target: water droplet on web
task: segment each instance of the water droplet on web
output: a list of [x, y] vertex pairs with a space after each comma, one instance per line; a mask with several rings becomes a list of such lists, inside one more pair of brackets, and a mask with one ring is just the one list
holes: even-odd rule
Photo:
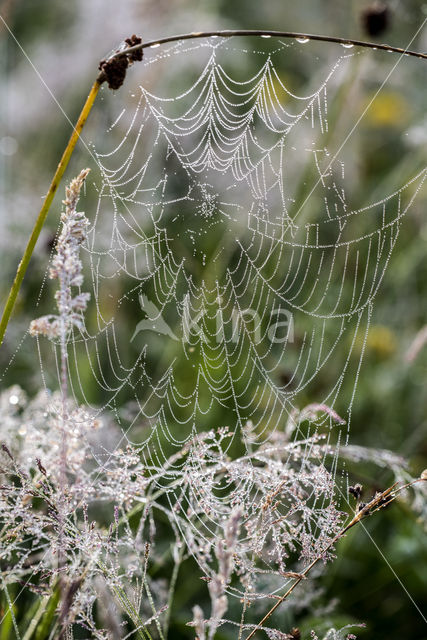
[[27, 429], [26, 425], [21, 425], [18, 430], [18, 434], [22, 436], [26, 435], [27, 431]]
[[14, 394], [10, 396], [9, 401], [10, 404], [14, 405], [18, 404], [19, 400], [19, 397], [16, 395]]
[[340, 45], [344, 48], [345, 48], [349, 49], [354, 47], [354, 44], [349, 42], [347, 43], [343, 43]]
[[[101, 278], [118, 277], [121, 271], [135, 281], [127, 295], [119, 293], [125, 304], [127, 300], [136, 306], [137, 292], [152, 297], [151, 302], [159, 311], [167, 301], [175, 320], [171, 327], [183, 328], [182, 320], [188, 321], [187, 330], [194, 329], [190, 337], [177, 331], [178, 342], [171, 352], [170, 359], [159, 367], [153, 367], [153, 380], [150, 374], [151, 362], [155, 363], [162, 340], [168, 340], [150, 310], [153, 333], [147, 346], [147, 357], [143, 351], [131, 368], [132, 378], [121, 379], [119, 371], [115, 373], [111, 355], [120, 357], [121, 341], [116, 341], [115, 334], [114, 304], [118, 309], [122, 303], [106, 290], [105, 303], [100, 292], [95, 305], [111, 304], [111, 331], [107, 334], [100, 326], [94, 336], [86, 338], [82, 344], [79, 336], [69, 338], [76, 342], [76, 349], [89, 354], [89, 347], [95, 355], [99, 346], [108, 349], [108, 359], [102, 367], [113, 382], [113, 375], [117, 381], [114, 388], [135, 385], [136, 412], [141, 401], [146, 408], [143, 412], [153, 416], [152, 409], [165, 411], [165, 422], [147, 420], [152, 438], [140, 446], [142, 460], [146, 454], [164, 460], [162, 449], [150, 451], [151, 443], [158, 439], [156, 433], [162, 434], [160, 441], [169, 447], [172, 454], [176, 445], [175, 434], [168, 432], [168, 418], [176, 409], [178, 421], [173, 418], [174, 429], [182, 433], [178, 424], [184, 424], [182, 438], [191, 445], [199, 429], [191, 427], [198, 400], [207, 402], [202, 405], [207, 426], [217, 407], [221, 407], [226, 394], [239, 394], [245, 389], [245, 403], [233, 410], [234, 404], [231, 399], [227, 410], [231, 435], [252, 416], [255, 423], [248, 427], [251, 432], [243, 437], [249, 442], [261, 440], [261, 431], [258, 427], [258, 407], [260, 393], [266, 396], [262, 431], [273, 432], [276, 418], [267, 414], [278, 411], [288, 412], [288, 390], [282, 390], [293, 384], [292, 397], [305, 393], [297, 374], [290, 384], [291, 372], [287, 373], [288, 365], [283, 366], [283, 377], [276, 379], [273, 369], [282, 367], [286, 361], [284, 349], [272, 343], [292, 342], [292, 332], [276, 334], [274, 330], [280, 324], [280, 317], [272, 319], [272, 312], [281, 305], [284, 282], [289, 281], [288, 288], [295, 277], [294, 302], [305, 301], [312, 290], [314, 307], [305, 304], [302, 330], [308, 337], [292, 347], [290, 370], [303, 365], [309, 379], [321, 374], [321, 363], [310, 354], [315, 347], [315, 336], [321, 335], [318, 349], [335, 355], [339, 348], [342, 333], [343, 354], [336, 361], [337, 375], [341, 376], [339, 366], [347, 368], [348, 351], [345, 347], [348, 333], [357, 329], [350, 325], [346, 334], [340, 320], [327, 329], [326, 320], [318, 319], [316, 310], [329, 317], [331, 309], [337, 308], [337, 313], [345, 318], [355, 317], [356, 300], [348, 302], [348, 309], [344, 301], [338, 310], [332, 283], [336, 271], [338, 284], [344, 276], [347, 248], [335, 258], [337, 235], [329, 233], [332, 224], [339, 235], [346, 220], [339, 219], [345, 215], [344, 191], [345, 181], [338, 183], [340, 156], [334, 160], [333, 167], [325, 172], [317, 167], [316, 155], [323, 160], [322, 155], [330, 161], [332, 155], [323, 147], [327, 140], [327, 84], [320, 83], [316, 91], [316, 109], [311, 108], [312, 97], [291, 96], [287, 90], [259, 92], [259, 81], [247, 85], [242, 81], [249, 81], [252, 74], [231, 79], [221, 69], [223, 55], [233, 56], [238, 43], [233, 40], [233, 47], [224, 46], [217, 61], [211, 54], [217, 40], [191, 45], [184, 45], [181, 50], [171, 46], [171, 64], [178, 54], [182, 56], [183, 75], [178, 77], [169, 91], [169, 77], [164, 80], [166, 89], [157, 96], [150, 94], [150, 108], [143, 99], [140, 111], [134, 96], [131, 114], [128, 104], [116, 95], [111, 97], [115, 102], [117, 113], [123, 108], [123, 121], [127, 122], [106, 148], [100, 134], [100, 149], [96, 149], [102, 168], [96, 183], [99, 207], [99, 222], [94, 223], [90, 249], [90, 260], [95, 259], [96, 266], [87, 271], [95, 286]], [[194, 460], [189, 463], [195, 487], [205, 490], [211, 504], [203, 504], [197, 494], [189, 504], [188, 516], [191, 528], [206, 513], [222, 537], [222, 513], [243, 502], [248, 508], [248, 523], [251, 517], [250, 509], [252, 492], [257, 489], [257, 480], [251, 465], [240, 470], [245, 490], [225, 489], [222, 495], [207, 486], [203, 455], [196, 447]], [[303, 153], [311, 159], [307, 165], [321, 181], [318, 197], [319, 207], [312, 213], [308, 211], [301, 214], [303, 223], [307, 223], [307, 233], [287, 211], [292, 202], [292, 212], [296, 212], [298, 199], [292, 197], [293, 191], [281, 186], [281, 177], [284, 170], [282, 159], [290, 148], [295, 156], [295, 178], [299, 173], [299, 164]], [[259, 359], [258, 350], [264, 349], [263, 342], [259, 345], [256, 326], [259, 322], [266, 330], [265, 352], [269, 354], [272, 370], [271, 375]], [[80, 351], [72, 355], [71, 350], [73, 378], [77, 378], [80, 361], [90, 374], [94, 384], [98, 385], [97, 371], [80, 359]], [[178, 518], [186, 518], [186, 504], [178, 500], [181, 495], [181, 487], [171, 494], [171, 501]], [[222, 435], [217, 436], [215, 431], [209, 436], [213, 442], [206, 444], [207, 450], [218, 452], [220, 469], [222, 464]], [[195, 67], [189, 77], [186, 73], [189, 50], [200, 53], [200, 71]], [[265, 65], [267, 54], [263, 53], [259, 65], [259, 79], [264, 78], [267, 84], [274, 60]], [[289, 102], [292, 114], [292, 100], [300, 101], [302, 116], [285, 115], [282, 109], [282, 101]], [[365, 272], [367, 282], [372, 272], [374, 277], [387, 258], [385, 250], [380, 261], [378, 256]], [[228, 364], [227, 356], [234, 352], [245, 357], [245, 370]], [[79, 442], [77, 428], [70, 441], [73, 462], [79, 460]], [[345, 231], [350, 261], [352, 246], [356, 244], [355, 253], [359, 250], [359, 235], [355, 229], [357, 235], [354, 239], [349, 231]], [[304, 134], [300, 144], [298, 135], [287, 137], [289, 127], [301, 122]], [[258, 293], [265, 285], [265, 278], [277, 272], [277, 276], [268, 287], [268, 296], [258, 299]], [[291, 40], [298, 51], [298, 44], [305, 44], [314, 38], [295, 33]], [[383, 235], [384, 220], [372, 221], [373, 230]], [[280, 243], [289, 247], [298, 259], [292, 261], [287, 251], [274, 249]], [[141, 149], [139, 141], [143, 128], [150, 130], [150, 135]], [[131, 213], [124, 217], [119, 198], [123, 198]], [[146, 360], [148, 367], [143, 379], [140, 375], [139, 364]], [[244, 312], [251, 309], [251, 302], [255, 303], [254, 316], [243, 319]], [[151, 57], [163, 65], [163, 59], [168, 55], [162, 45], [162, 55]], [[163, 389], [160, 401], [158, 395], [151, 401], [151, 389]], [[333, 58], [349, 58], [334, 46]], [[191, 398], [183, 405], [179, 394], [184, 392]], [[211, 554], [215, 542], [212, 535], [212, 541], [206, 547], [206, 553]], [[139, 211], [144, 208], [144, 227], [140, 226]], [[322, 303], [324, 292], [320, 289], [330, 286], [331, 291]], [[224, 370], [227, 376], [227, 387], [220, 386]], [[128, 498], [127, 492], [119, 496], [119, 490], [115, 492], [114, 499]], [[180, 374], [188, 368], [188, 375], [181, 385]], [[130, 340], [137, 324], [126, 329]], [[360, 252], [361, 263], [367, 254], [369, 247]], [[209, 61], [209, 73], [205, 72], [205, 53]], [[344, 49], [354, 46], [344, 39]], [[305, 190], [311, 181], [307, 178], [303, 180]], [[258, 37], [275, 38], [265, 32]], [[159, 462], [159, 473], [165, 468], [163, 462]], [[125, 93], [138, 97], [140, 90], [135, 87], [135, 94]], [[329, 243], [330, 249], [322, 248], [325, 240]], [[290, 314], [284, 325], [294, 321]], [[239, 96], [248, 91], [247, 101]], [[349, 366], [349, 387], [351, 382], [352, 373]], [[243, 53], [254, 56], [246, 50], [237, 49]], [[178, 97], [183, 92], [186, 97], [181, 101]], [[316, 300], [314, 291], [322, 293]], [[133, 410], [124, 418], [130, 420]], [[335, 73], [335, 61], [330, 71]], [[259, 168], [260, 157], [265, 158]], [[95, 223], [99, 232], [95, 237]], [[249, 589], [257, 591], [256, 584]], [[217, 82], [219, 72], [222, 82]], [[259, 199], [264, 204], [258, 208]], [[56, 406], [53, 402], [52, 416]], [[273, 123], [274, 133], [269, 128]], [[292, 141], [296, 146], [288, 147]], [[118, 466], [120, 460], [115, 453]], [[203, 279], [206, 270], [206, 284]], [[180, 356], [176, 363], [173, 358]], [[310, 125], [314, 128], [310, 135]], [[294, 521], [291, 526], [298, 527]], [[178, 59], [178, 71], [181, 67]], [[215, 140], [215, 131], [219, 137]], [[202, 329], [206, 340], [201, 335]]]

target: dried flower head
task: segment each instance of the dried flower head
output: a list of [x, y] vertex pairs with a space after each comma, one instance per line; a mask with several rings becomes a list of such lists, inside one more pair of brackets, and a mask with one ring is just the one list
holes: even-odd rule
[[[127, 56], [130, 62], [142, 61], [143, 57], [143, 49], [141, 48], [131, 52], [127, 54]], [[142, 43], [142, 38], [137, 36], [134, 34], [129, 38], [125, 38], [125, 42], [129, 47], [133, 47], [137, 45]]]
[[115, 90], [121, 87], [124, 81], [128, 67], [137, 61], [141, 61], [143, 57], [143, 48], [125, 54], [126, 49], [141, 44], [142, 39], [135, 35], [133, 35], [125, 40], [123, 44], [115, 53], [123, 53], [123, 55], [115, 55], [108, 59], [101, 60], [99, 64], [99, 69], [102, 73], [101, 80], [106, 80], [110, 89]]
[[357, 484], [353, 486], [350, 486], [348, 490], [351, 495], [357, 500], [359, 500], [362, 494], [363, 489], [362, 485], [358, 484]]
[[66, 187], [65, 210], [61, 216], [62, 227], [56, 245], [55, 252], [49, 272], [49, 278], [59, 280], [59, 288], [55, 295], [59, 315], [51, 315], [43, 316], [31, 322], [29, 331], [32, 336], [43, 335], [51, 339], [60, 337], [64, 338], [73, 326], [83, 329], [82, 313], [86, 308], [90, 293], [79, 293], [73, 297], [72, 287], [80, 287], [83, 282], [82, 265], [79, 255], [81, 245], [86, 238], [86, 232], [89, 222], [84, 214], [76, 210], [81, 189], [90, 169], [85, 169]]
[[390, 10], [383, 2], [375, 2], [364, 10], [361, 15], [362, 24], [367, 34], [373, 37], [376, 37], [384, 33], [390, 25]]

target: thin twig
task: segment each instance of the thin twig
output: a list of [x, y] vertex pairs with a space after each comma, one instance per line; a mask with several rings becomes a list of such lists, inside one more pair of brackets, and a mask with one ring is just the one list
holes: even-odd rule
[[163, 44], [172, 43], [177, 41], [213, 37], [219, 37], [228, 38], [236, 36], [246, 36], [273, 37], [291, 39], [295, 39], [335, 43], [345, 46], [349, 45], [376, 50], [381, 50], [410, 56], [422, 59], [427, 59], [427, 53], [413, 51], [391, 45], [337, 37], [295, 32], [263, 30], [221, 30], [217, 31], [195, 32], [162, 38], [146, 42], [118, 51], [111, 55], [110, 59], [123, 56], [136, 51], [147, 48], [157, 47]]

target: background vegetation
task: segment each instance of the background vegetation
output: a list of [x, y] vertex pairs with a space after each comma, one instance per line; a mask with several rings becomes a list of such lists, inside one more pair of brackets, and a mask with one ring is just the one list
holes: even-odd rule
[[[193, 30], [216, 28], [273, 28], [368, 39], [361, 15], [367, 4], [358, 1], [312, 0], [303, 3], [270, 0], [260, 3], [255, 0], [125, 0], [121, 2], [106, 0], [31, 0], [7, 0], [0, 4], [0, 12], [13, 34], [0, 22], [0, 246], [2, 258], [1, 299], [5, 296], [44, 193], [71, 129], [66, 115], [73, 123], [101, 58], [120, 41], [134, 32], [146, 39]], [[418, 331], [427, 323], [427, 220], [426, 216], [427, 190], [425, 186], [404, 222], [399, 243], [377, 302], [353, 414], [352, 443], [387, 448], [409, 458], [414, 475], [427, 465], [427, 394], [424, 390], [427, 370], [427, 345], [412, 363], [407, 361], [406, 354]], [[366, 621], [368, 625], [364, 638], [427, 639], [426, 623], [412, 601], [422, 609], [427, 589], [427, 553], [424, 530], [411, 513], [396, 505], [367, 524], [375, 545], [362, 530], [354, 531], [340, 544], [338, 558], [321, 581], [323, 602], [339, 599], [330, 621]], [[374, 196], [378, 185], [399, 186], [425, 164], [427, 135], [426, 102], [426, 64], [421, 61], [404, 62], [370, 109], [360, 131], [355, 172], [362, 177], [361, 192]], [[31, 319], [57, 223], [60, 199], [58, 195], [47, 226], [39, 242], [4, 346], [0, 352], [3, 387], [18, 382], [32, 394], [40, 383], [38, 366], [30, 346], [19, 351], [10, 369], [8, 364]], [[387, 2], [391, 22], [379, 39], [398, 46], [406, 46], [427, 16], [427, 4], [414, 0]], [[194, 595], [183, 585], [176, 602], [176, 626], [171, 632], [173, 638], [191, 637], [192, 631], [179, 625], [180, 611], [187, 612]], [[383, 487], [388, 480], [364, 468], [362, 481], [374, 490]], [[305, 620], [306, 629], [317, 625], [313, 611], [301, 611], [301, 619], [283, 619], [284, 627]], [[100, 101], [92, 115], [92, 131], [102, 132], [105, 122]], [[427, 29], [422, 30], [410, 47], [427, 51]], [[294, 76], [311, 78], [310, 58], [306, 56]], [[376, 81], [385, 73], [380, 54], [370, 69]], [[368, 100], [372, 89], [366, 81], [362, 98]], [[68, 176], [80, 168], [78, 153]]]

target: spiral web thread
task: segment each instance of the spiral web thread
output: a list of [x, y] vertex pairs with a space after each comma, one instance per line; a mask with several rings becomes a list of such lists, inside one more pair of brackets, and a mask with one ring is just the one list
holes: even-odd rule
[[[289, 91], [280, 64], [292, 45], [280, 42], [269, 50], [244, 50], [237, 41], [211, 38], [193, 45], [179, 43], [157, 54], [148, 50], [140, 71], [144, 84], [123, 97], [105, 98], [109, 127], [92, 149], [98, 165], [89, 178], [86, 200], [81, 205], [92, 222], [82, 257], [89, 268], [84, 287], [91, 281], [92, 307], [83, 329], [71, 335], [68, 348], [70, 388], [78, 403], [95, 404], [87, 392], [87, 364], [104, 406], [96, 411], [112, 410], [122, 429], [121, 443], [136, 444], [146, 468], [155, 475], [158, 488], [168, 487], [166, 497], [178, 536], [183, 536], [205, 572], [210, 573], [209, 546], [234, 506], [244, 504], [248, 512], [258, 507], [267, 483], [266, 452], [281, 445], [281, 435], [287, 433], [287, 460], [292, 460], [292, 442], [298, 440], [299, 474], [313, 455], [321, 456], [331, 473], [323, 482], [335, 481], [340, 444], [347, 444], [353, 402], [373, 305], [398, 238], [401, 222], [424, 181], [425, 170], [383, 199], [354, 210], [346, 193], [344, 160], [329, 154], [328, 92], [335, 94], [355, 55], [341, 55], [306, 96]], [[321, 540], [322, 526], [328, 529], [327, 509], [333, 490], [315, 498], [308, 529]], [[281, 558], [265, 557], [266, 571], [284, 572]], [[329, 450], [312, 439], [319, 431], [335, 445]], [[228, 461], [228, 475], [219, 479], [218, 466]], [[100, 466], [108, 464], [108, 450], [97, 456]], [[254, 73], [244, 64], [247, 57], [258, 66]], [[311, 431], [301, 431], [300, 424], [308, 417]], [[277, 488], [284, 469], [277, 461]], [[247, 528], [247, 537], [258, 535], [255, 525]], [[274, 458], [267, 463], [269, 473], [274, 475]], [[284, 515], [278, 506], [272, 521]], [[44, 376], [48, 367], [41, 357]]]

